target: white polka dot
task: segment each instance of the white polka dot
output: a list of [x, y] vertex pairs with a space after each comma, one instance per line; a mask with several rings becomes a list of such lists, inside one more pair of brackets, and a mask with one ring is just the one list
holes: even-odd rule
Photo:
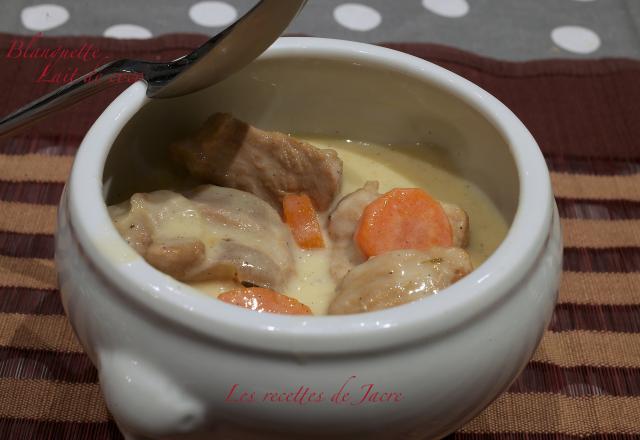
[[51, 4], [42, 4], [25, 8], [21, 12], [21, 21], [25, 28], [36, 31], [44, 31], [52, 29], [62, 25], [69, 19], [69, 12], [62, 6]]
[[376, 10], [368, 6], [356, 3], [345, 3], [335, 8], [333, 12], [334, 19], [341, 25], [351, 30], [360, 31], [368, 31], [374, 29], [381, 23], [382, 19], [380, 13]]
[[426, 9], [435, 14], [446, 17], [453, 18], [461, 17], [465, 15], [469, 12], [469, 3], [465, 0], [422, 0], [422, 4]]
[[151, 32], [147, 29], [141, 26], [132, 24], [118, 24], [111, 26], [104, 31], [103, 35], [107, 37], [119, 39], [146, 39], [152, 37]]
[[579, 26], [562, 26], [554, 29], [551, 33], [551, 37], [554, 43], [561, 48], [574, 53], [587, 54], [595, 51], [601, 46], [601, 41], [598, 35], [592, 30]]
[[189, 10], [189, 15], [192, 21], [199, 25], [209, 27], [219, 27], [228, 25], [235, 21], [237, 17], [237, 12], [234, 7], [224, 2], [218, 1], [203, 1], [193, 5]]

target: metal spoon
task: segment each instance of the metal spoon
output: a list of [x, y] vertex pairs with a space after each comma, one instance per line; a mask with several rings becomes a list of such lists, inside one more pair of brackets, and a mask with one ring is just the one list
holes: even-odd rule
[[188, 94], [215, 84], [246, 65], [268, 48], [280, 35], [305, 4], [307, 0], [262, 0], [233, 24], [190, 53], [170, 62], [153, 62], [125, 59], [110, 62], [32, 102], [0, 120], [0, 137], [10, 135], [52, 113], [69, 106], [114, 84], [113, 76], [125, 74], [140, 74], [147, 84], [147, 96], [151, 98], [168, 98]]

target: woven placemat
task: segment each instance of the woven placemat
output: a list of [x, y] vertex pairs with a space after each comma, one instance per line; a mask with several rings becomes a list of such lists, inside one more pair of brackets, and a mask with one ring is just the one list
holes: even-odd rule
[[[513, 438], [540, 439], [599, 438], [631, 439], [640, 437], [640, 172], [640, 62], [630, 60], [501, 62], [436, 45], [396, 44], [390, 46], [434, 62], [462, 75], [494, 94], [512, 109], [533, 132], [547, 159], [561, 216], [565, 243], [564, 271], [558, 304], [552, 322], [535, 356], [511, 388], [478, 417], [450, 437], [457, 439]], [[125, 87], [124, 83], [41, 123], [17, 137], [0, 140], [0, 439], [122, 439], [103, 404], [96, 372], [73, 335], [60, 302], [52, 258], [56, 207], [76, 150], [86, 130], [113, 97]], [[203, 41], [202, 35], [171, 35], [144, 41], [118, 41], [95, 38], [29, 38], [0, 34], [0, 115], [51, 89], [66, 77], [82, 74], [107, 60], [126, 56], [153, 59], [172, 59]]]

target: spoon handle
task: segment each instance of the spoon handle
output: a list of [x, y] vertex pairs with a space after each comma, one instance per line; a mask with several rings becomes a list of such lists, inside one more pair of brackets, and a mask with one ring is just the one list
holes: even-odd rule
[[81, 77], [31, 102], [0, 120], [0, 138], [8, 136], [60, 109], [70, 106], [87, 97], [107, 88], [115, 83], [114, 76], [122, 73], [115, 63], [111, 62], [104, 65]]
[[144, 79], [147, 84], [147, 96], [151, 98], [168, 98], [191, 93], [216, 83], [247, 64], [260, 54], [280, 35], [295, 16], [304, 6], [307, 0], [260, 0], [250, 11], [230, 26], [187, 55], [169, 62], [153, 62], [125, 59], [110, 62], [83, 76], [28, 104], [0, 120], [0, 138], [8, 136], [56, 111], [69, 106], [120, 81], [114, 81], [114, 75], [137, 75], [136, 79]]

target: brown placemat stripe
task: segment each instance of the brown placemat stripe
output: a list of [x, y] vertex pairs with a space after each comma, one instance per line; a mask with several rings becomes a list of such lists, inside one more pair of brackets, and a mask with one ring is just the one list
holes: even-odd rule
[[619, 175], [640, 173], [640, 161], [618, 158], [589, 157], [572, 155], [557, 155], [546, 153], [544, 157], [550, 171], [559, 172], [565, 172], [577, 174]]
[[0, 287], [14, 287], [40, 289], [57, 289], [57, 279], [53, 260], [30, 258], [19, 258], [0, 255]]
[[556, 433], [572, 435], [588, 435], [598, 433], [640, 434], [640, 429], [637, 422], [640, 418], [640, 398], [634, 397], [606, 396], [592, 396], [570, 397], [559, 394], [539, 393], [519, 394], [505, 393], [499, 397], [477, 417], [462, 428], [461, 432], [499, 433], [504, 432]]
[[[598, 273], [565, 271], [562, 275], [559, 296], [559, 303], [606, 305], [640, 305], [640, 273]], [[13, 295], [13, 299], [7, 297], [6, 302], [13, 302], [15, 298], [29, 294], [40, 295], [39, 289], [47, 289], [42, 291], [50, 293], [56, 289], [53, 261], [49, 260], [36, 260], [6, 257], [0, 256], [0, 287], [0, 295]], [[34, 268], [44, 276], [26, 277], [19, 277], [17, 272], [33, 273]], [[8, 274], [12, 267], [16, 270]], [[0, 310], [5, 310], [4, 306], [0, 306]], [[40, 287], [34, 287], [35, 283]], [[19, 278], [19, 282], [15, 281]]]
[[68, 440], [79, 440], [83, 439], [96, 440], [123, 440], [123, 437], [114, 422], [90, 423], [64, 422], [43, 422], [32, 420], [0, 418], [0, 438], [5, 439], [18, 439], [57, 440], [61, 439]]
[[636, 305], [624, 305], [620, 306], [610, 305], [578, 305], [577, 304], [559, 304], [555, 309], [548, 330], [555, 332], [578, 330], [599, 331], [625, 333], [640, 333], [640, 306]]
[[38, 421], [26, 419], [18, 419], [0, 418], [0, 438], [5, 439], [62, 440], [123, 440], [123, 437], [113, 422], [91, 423]]
[[546, 331], [538, 348], [533, 356], [531, 361], [550, 363], [563, 367], [589, 366], [600, 367], [631, 368], [640, 368], [640, 334], [631, 333], [598, 332], [592, 331], [577, 330], [573, 331], [557, 332]]
[[563, 251], [563, 270], [576, 272], [623, 273], [632, 273], [637, 271], [640, 267], [640, 248], [619, 248], [603, 249], [581, 248], [574, 248], [566, 247]]
[[[618, 368], [578, 366], [566, 368], [551, 364], [530, 362], [508, 391], [513, 393], [556, 392], [575, 397], [585, 395], [640, 396], [640, 368]], [[43, 379], [57, 382], [80, 383], [97, 383], [98, 378], [97, 372], [86, 355], [79, 353], [62, 353], [43, 350], [36, 350], [13, 348], [0, 348], [0, 377], [26, 379]]]
[[[633, 160], [618, 158], [608, 158], [554, 155], [547, 153], [544, 155], [548, 168], [553, 172], [577, 174], [620, 175], [640, 173], [640, 159]], [[19, 161], [21, 157], [62, 156], [60, 160], [64, 161], [68, 158], [72, 158], [82, 140], [82, 136], [64, 139], [64, 145], [59, 145], [60, 138], [54, 139], [27, 136], [23, 137], [18, 137], [7, 140], [0, 140], [0, 159], [9, 156], [15, 156], [13, 160]], [[0, 170], [5, 169], [0, 166]]]
[[83, 353], [64, 353], [40, 350], [0, 347], [0, 378], [33, 379], [72, 383], [98, 383], [97, 371], [88, 357]]
[[640, 305], [640, 273], [598, 273], [565, 271], [562, 275], [559, 293], [559, 304], [565, 303], [603, 305]]
[[606, 199], [623, 200], [640, 201], [640, 174], [605, 176], [551, 172], [551, 180], [555, 197], [578, 199]]
[[[602, 395], [625, 396], [640, 396], [640, 368], [619, 368], [582, 366], [572, 367], [561, 367], [556, 365], [531, 361], [509, 389], [511, 393], [556, 392], [571, 396]], [[84, 353], [64, 353], [41, 350], [24, 349], [8, 347], [0, 347], [0, 378], [40, 379], [58, 382], [79, 383], [97, 383], [99, 375], [89, 359]]]
[[63, 352], [82, 353], [83, 349], [77, 340], [66, 316], [58, 315], [37, 315], [10, 313], [0, 313], [0, 347], [7, 347], [27, 349], [47, 350]]
[[64, 183], [50, 183], [28, 182], [8, 182], [0, 180], [0, 201], [13, 202], [19, 202], [33, 204], [58, 205], [64, 188]]
[[[560, 394], [542, 393], [513, 393], [507, 392], [498, 397], [482, 414], [462, 428], [462, 432], [541, 432], [580, 435], [599, 433], [640, 433], [635, 422], [640, 416], [640, 398], [624, 396], [591, 396], [571, 397]], [[0, 417], [40, 420], [83, 422], [107, 422], [109, 417], [97, 384], [74, 384], [37, 380], [7, 379], [0, 379], [0, 401], [10, 402], [14, 405], [0, 405]], [[557, 417], [563, 415], [569, 417]]]
[[110, 419], [98, 384], [74, 383], [62, 383], [40, 380], [27, 380], [11, 378], [0, 378], [0, 418], [18, 418], [36, 420], [67, 421], [72, 422], [105, 422]]
[[[57, 207], [50, 205], [42, 205], [0, 201], [0, 209], [4, 208], [8, 214], [6, 218], [0, 220], [0, 255], [42, 258], [51, 258], [53, 254], [53, 233], [56, 223]], [[562, 219], [561, 223], [564, 243], [567, 248], [586, 248], [607, 250], [611, 248], [640, 247], [640, 220], [622, 220], [614, 221], [602, 220]]]
[[556, 201], [560, 216], [567, 219], [582, 219], [605, 220], [629, 220], [640, 219], [640, 202], [636, 202], [620, 200], [608, 200], [568, 199], [556, 197]]
[[562, 367], [552, 364], [536, 362], [530, 362], [508, 390], [513, 393], [533, 393], [555, 392], [575, 397], [593, 395], [634, 396], [640, 396], [640, 368], [617, 368], [584, 366], [568, 367]]
[[596, 220], [574, 219], [561, 219], [561, 223], [564, 247], [573, 247], [608, 248], [615, 247], [636, 247], [640, 246], [640, 220]]
[[0, 312], [9, 313], [15, 313], [37, 315], [63, 315], [64, 311], [58, 290], [47, 290], [12, 287], [2, 287], [0, 290]]
[[3, 214], [0, 218], [0, 230], [5, 231], [21, 233], [44, 234], [52, 234], [55, 232], [57, 207], [49, 205], [39, 205], [16, 202], [8, 202], [0, 201], [0, 210]]
[[[640, 192], [638, 185], [640, 181], [640, 174], [634, 172], [627, 175], [602, 175], [582, 174], [574, 170], [570, 172], [550, 172], [556, 196], [566, 198], [620, 199], [640, 201]], [[27, 154], [14, 155], [0, 154], [0, 180], [19, 182], [23, 181], [40, 182], [65, 182], [73, 162], [73, 156], [68, 156], [45, 154]]]
[[638, 440], [638, 434], [608, 433], [602, 433], [587, 435], [572, 435], [556, 433], [526, 432], [498, 433], [480, 433], [458, 432], [443, 438], [446, 440]]
[[[556, 198], [556, 200], [561, 217], [571, 219], [618, 220], [627, 220], [640, 219], [640, 202], [635, 202], [620, 200], [598, 200], [578, 199]], [[64, 188], [64, 183], [12, 182], [5, 182], [0, 179], [0, 200], [11, 202], [18, 202], [40, 204], [58, 205], [61, 196]]]
[[54, 254], [54, 236], [49, 234], [28, 234], [8, 232], [0, 232], [0, 255], [16, 257], [49, 258], [53, 258]]
[[42, 182], [65, 182], [70, 171], [73, 160], [73, 156], [60, 156], [36, 154], [14, 155], [0, 155], [0, 179], [4, 181], [10, 181], [19, 182], [23, 181]]
[[[580, 199], [582, 198], [624, 200], [640, 201], [640, 191], [638, 187], [640, 183], [640, 174], [618, 175], [606, 176], [564, 172], [550, 172], [555, 195], [560, 198]], [[73, 156], [63, 156], [36, 154], [10, 155], [0, 155], [0, 181], [21, 182], [42, 182], [65, 183], [73, 161]]]
[[[640, 334], [603, 331], [570, 330], [561, 332], [547, 331], [533, 359], [539, 362], [551, 363], [564, 367], [571, 367], [584, 365], [623, 368], [640, 368]], [[77, 341], [65, 316], [57, 315], [37, 315], [10, 313], [0, 313], [0, 347], [8, 347], [78, 353], [82, 353], [82, 348]]]
[[[601, 305], [580, 305], [565, 303], [560, 303], [554, 312], [553, 318], [548, 329], [556, 332], [576, 330], [601, 331], [636, 333], [640, 332], [640, 306], [636, 305], [632, 306], [626, 305], [617, 306], [605, 304]], [[17, 288], [2, 288], [0, 292], [0, 311], [6, 313], [12, 313], [36, 315], [63, 315], [64, 311], [57, 291], [37, 290]]]
[[[6, 156], [15, 156], [11, 160], [19, 161], [23, 158], [47, 156], [62, 156], [59, 160], [64, 162], [69, 158], [73, 157], [84, 136], [66, 136], [63, 141], [60, 136], [54, 138], [26, 135], [19, 135], [14, 138], [0, 140], [0, 158], [6, 158]], [[553, 172], [562, 173], [596, 175], [623, 175], [640, 173], [640, 159], [631, 160], [627, 158], [610, 158], [557, 155], [545, 153], [544, 157], [548, 167]], [[65, 145], [59, 145], [62, 141]], [[5, 168], [0, 166], [0, 170]]]
[[[622, 200], [613, 198], [609, 199], [590, 199], [555, 197], [561, 217], [571, 219], [616, 220], [627, 220], [640, 219], [640, 201]], [[1, 180], [3, 176], [0, 176], [0, 201], [55, 205], [58, 205], [64, 186], [64, 182], [10, 182]]]
[[[627, 304], [628, 300], [624, 300], [622, 305], [603, 304], [577, 304], [562, 302], [556, 307], [549, 329], [556, 332], [563, 331], [578, 330], [624, 332], [635, 333], [640, 332], [640, 304]], [[0, 312], [36, 315], [63, 315], [64, 311], [57, 291], [19, 288], [0, 288]], [[606, 290], [597, 294], [606, 294]], [[636, 294], [640, 292], [632, 291]]]
[[[596, 200], [563, 198], [557, 197], [556, 201], [561, 217], [569, 219], [616, 220], [629, 220], [640, 219], [640, 203], [626, 200]], [[64, 183], [60, 182], [56, 183], [26, 182], [7, 182], [0, 180], [0, 201], [29, 203], [35, 204], [58, 205], [64, 188]]]
[[[640, 333], [640, 304], [631, 305], [627, 304], [616, 305], [606, 304], [579, 304], [560, 302], [554, 311], [549, 330], [557, 332], [576, 330], [601, 331], [635, 333]], [[65, 315], [57, 290], [42, 290], [11, 287], [12, 288], [0, 288], [0, 312], [35, 315]]]

